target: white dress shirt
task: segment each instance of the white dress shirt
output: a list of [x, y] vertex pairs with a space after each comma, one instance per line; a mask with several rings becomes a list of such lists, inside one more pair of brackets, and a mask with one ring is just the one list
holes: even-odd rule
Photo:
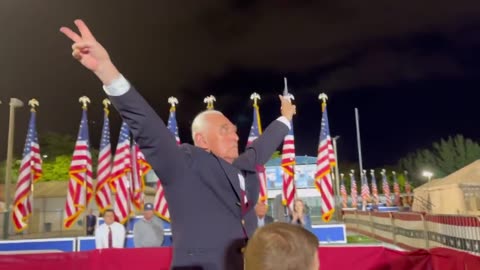
[[265, 224], [265, 217], [261, 217], [263, 218], [257, 216], [257, 227], [259, 228], [264, 226]]
[[123, 248], [125, 240], [125, 227], [117, 222], [113, 222], [110, 226], [106, 225], [104, 222], [102, 225], [98, 226], [95, 232], [95, 238], [96, 248], [99, 249], [108, 248], [108, 239], [109, 227], [112, 231], [112, 248]]

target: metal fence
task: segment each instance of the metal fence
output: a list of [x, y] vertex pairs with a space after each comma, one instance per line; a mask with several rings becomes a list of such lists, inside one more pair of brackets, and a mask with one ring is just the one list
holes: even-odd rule
[[471, 253], [476, 255], [480, 255], [480, 216], [436, 215], [414, 212], [377, 212], [355, 211], [343, 211], [343, 217], [347, 230], [357, 232], [379, 240], [393, 244], [406, 249], [425, 249], [437, 247], [446, 247]]

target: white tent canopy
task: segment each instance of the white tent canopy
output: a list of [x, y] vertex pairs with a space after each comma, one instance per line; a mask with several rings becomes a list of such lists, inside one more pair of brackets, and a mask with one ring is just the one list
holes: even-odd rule
[[476, 215], [480, 215], [480, 159], [441, 179], [434, 179], [430, 182], [419, 187], [414, 190], [414, 197], [413, 210], [435, 214], [451, 214]]

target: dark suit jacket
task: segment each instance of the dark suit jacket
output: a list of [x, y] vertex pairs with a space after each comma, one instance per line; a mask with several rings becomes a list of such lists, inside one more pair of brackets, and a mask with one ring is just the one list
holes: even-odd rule
[[[86, 220], [86, 229], [87, 235], [93, 235], [95, 231], [95, 228], [97, 219], [95, 215], [87, 215]], [[90, 226], [90, 230], [89, 228]]]
[[[256, 165], [266, 163], [288, 132], [288, 127], [280, 121], [274, 121], [254, 143], [231, 164], [220, 158], [204, 150], [188, 144], [177, 145], [174, 137], [156, 113], [135, 89], [131, 88], [128, 92], [121, 96], [111, 96], [110, 99], [130, 128], [135, 140], [161, 180], [169, 206], [174, 234], [172, 269], [243, 269], [243, 259], [240, 252], [245, 243], [244, 229], [250, 237], [256, 227], [256, 217], [253, 208], [258, 199], [259, 189], [259, 182], [255, 169]], [[245, 177], [247, 197], [250, 203], [246, 214], [242, 216], [240, 204], [240, 187], [238, 175], [240, 171]], [[200, 268], [190, 268], [196, 266]]]

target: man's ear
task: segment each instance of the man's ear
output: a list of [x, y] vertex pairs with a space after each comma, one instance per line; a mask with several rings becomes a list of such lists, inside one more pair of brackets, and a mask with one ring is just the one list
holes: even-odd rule
[[208, 143], [207, 142], [204, 135], [200, 133], [196, 133], [195, 136], [195, 145], [208, 151], [209, 151]]

